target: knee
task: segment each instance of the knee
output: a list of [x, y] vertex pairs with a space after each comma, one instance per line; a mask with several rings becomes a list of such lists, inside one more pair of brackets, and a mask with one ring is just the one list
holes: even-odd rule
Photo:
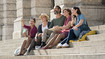
[[27, 40], [24, 40], [24, 42], [27, 42]]
[[60, 35], [59, 33], [58, 37], [62, 37], [61, 33]]
[[45, 29], [44, 32], [47, 32], [48, 30], [49, 29]]

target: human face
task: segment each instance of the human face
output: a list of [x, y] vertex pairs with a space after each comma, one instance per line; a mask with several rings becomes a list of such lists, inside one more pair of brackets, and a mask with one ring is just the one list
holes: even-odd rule
[[69, 14], [70, 13], [66, 10], [63, 11], [64, 16], [68, 16]]
[[48, 19], [44, 16], [41, 16], [41, 20], [42, 22], [46, 22], [47, 20]]
[[54, 14], [56, 14], [60, 13], [60, 8], [59, 10], [56, 6], [54, 9]]
[[76, 15], [77, 14], [77, 10], [76, 10], [72, 8], [71, 11], [72, 9], [71, 13], [72, 11], [72, 15]]
[[29, 23], [31, 26], [35, 25], [35, 23], [33, 19], [30, 19]]

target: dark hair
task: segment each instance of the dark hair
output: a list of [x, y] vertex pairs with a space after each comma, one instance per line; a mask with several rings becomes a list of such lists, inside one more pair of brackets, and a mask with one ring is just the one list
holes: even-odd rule
[[65, 10], [70, 13], [68, 14], [71, 15], [71, 10], [69, 9], [64, 9], [63, 12], [63, 14]]
[[77, 7], [73, 7], [73, 9], [77, 10], [77, 14], [80, 15], [81, 13], [80, 9]]
[[60, 14], [61, 12], [61, 7], [57, 5], [56, 7], [59, 9], [60, 9]]
[[30, 19], [34, 20], [34, 23], [36, 23], [36, 19], [34, 17], [30, 17]]

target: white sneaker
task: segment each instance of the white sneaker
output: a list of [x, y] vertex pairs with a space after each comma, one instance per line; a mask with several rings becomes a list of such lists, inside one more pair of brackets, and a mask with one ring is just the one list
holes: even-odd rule
[[35, 46], [35, 48], [36, 50], [41, 49], [41, 46]]
[[68, 48], [70, 46], [66, 43], [65, 42], [62, 46], [62, 48]]
[[56, 48], [61, 48], [63, 46], [61, 45], [63, 44], [59, 43]]

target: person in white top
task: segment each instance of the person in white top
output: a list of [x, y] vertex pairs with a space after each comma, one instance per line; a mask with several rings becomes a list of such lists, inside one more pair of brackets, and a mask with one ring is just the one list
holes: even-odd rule
[[[29, 48], [27, 52], [27, 55], [31, 50], [36, 49], [37, 49], [41, 48], [40, 44], [41, 45], [43, 30], [44, 31], [46, 28], [47, 30], [50, 24], [50, 22], [48, 22], [49, 17], [48, 16], [47, 14], [43, 13], [38, 17], [41, 19], [42, 24], [39, 25], [37, 35], [35, 36], [35, 40], [32, 40], [32, 41]], [[34, 49], [34, 47], [35, 47], [35, 48]]]

